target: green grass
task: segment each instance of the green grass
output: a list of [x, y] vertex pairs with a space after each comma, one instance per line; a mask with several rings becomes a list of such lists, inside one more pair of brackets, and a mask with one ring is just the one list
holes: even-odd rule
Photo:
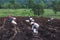
[[[36, 16], [36, 15], [34, 15], [33, 11], [31, 11], [31, 9], [0, 9], [0, 17], [5, 17], [9, 15], [13, 15], [13, 16]], [[57, 12], [57, 14], [55, 14], [52, 9], [44, 9], [44, 14], [42, 15], [43, 17], [54, 17], [54, 18], [60, 18], [60, 12]], [[40, 16], [41, 16], [41, 15]]]
[[4, 17], [9, 15], [18, 16], [34, 16], [34, 15], [32, 11], [29, 11], [32, 9], [0, 9], [0, 17]]
[[58, 13], [56, 15], [52, 9], [44, 9], [44, 12], [43, 17], [48, 17], [52, 18], [50, 17], [56, 18], [60, 18], [60, 12], [56, 12]]

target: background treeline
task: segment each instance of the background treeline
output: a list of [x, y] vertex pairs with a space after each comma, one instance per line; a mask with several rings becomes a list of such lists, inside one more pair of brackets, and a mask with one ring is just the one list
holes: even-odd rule
[[57, 10], [58, 11], [60, 11], [60, 1], [54, 0], [21, 0], [25, 2], [21, 3], [21, 1], [11, 0], [4, 0], [4, 2], [1, 0], [0, 1], [0, 9], [33, 9], [31, 10], [35, 13], [34, 14], [38, 15], [42, 15], [44, 12], [43, 8], [44, 9], [53, 9], [56, 15]]
[[[22, 1], [21, 0], [0, 0], [0, 10], [1, 8], [5, 8], [5, 9], [10, 8], [10, 9], [17, 9], [17, 8], [28, 8], [29, 9], [29, 8], [32, 8], [33, 6], [35, 6], [35, 5], [40, 5], [40, 6], [43, 6], [43, 8], [53, 8], [53, 7], [57, 7], [60, 4], [60, 1], [59, 0], [22, 0]], [[23, 1], [23, 2], [22, 2]], [[60, 7], [60, 6], [59, 7]]]

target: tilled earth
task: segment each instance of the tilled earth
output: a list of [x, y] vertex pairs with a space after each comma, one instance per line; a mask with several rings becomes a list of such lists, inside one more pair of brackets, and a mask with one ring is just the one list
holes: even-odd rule
[[[31, 25], [28, 24], [30, 23], [26, 23], [25, 20], [30, 18], [28, 17], [15, 17], [17, 18], [16, 22], [19, 24], [15, 26], [17, 27], [21, 30], [17, 31], [17, 32], [16, 36], [12, 39], [10, 39], [14, 36], [15, 32], [16, 31], [13, 31], [14, 26], [10, 23], [8, 21], [7, 23], [7, 17], [1, 17], [0, 20], [0, 27], [4, 26], [3, 27], [5, 28], [1, 28], [0, 31], [0, 40], [11, 40], [9, 39], [14, 40], [60, 40], [60, 19], [55, 19], [51, 22], [46, 21], [50, 18], [35, 17], [32, 17], [35, 19], [35, 23], [36, 22], [40, 25], [39, 30], [38, 28], [39, 34], [35, 36], [34, 37], [32, 30], [31, 29]], [[3, 22], [5, 21], [5, 23]], [[19, 31], [20, 31], [20, 32], [19, 33]], [[6, 20], [5, 20], [5, 19], [6, 19]]]

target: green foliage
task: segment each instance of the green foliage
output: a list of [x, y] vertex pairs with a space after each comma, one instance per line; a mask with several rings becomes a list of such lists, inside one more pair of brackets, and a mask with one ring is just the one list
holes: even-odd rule
[[0, 5], [0, 10], [1, 8], [1, 3]]
[[9, 3], [14, 4], [15, 4], [15, 0], [9, 0]]
[[[28, 1], [24, 4], [22, 5], [19, 3], [15, 1], [17, 0], [9, 0], [8, 2], [4, 3], [1, 5], [0, 6], [2, 8], [8, 9], [6, 8], [12, 9], [23, 8], [29, 8], [27, 9], [33, 8], [35, 4], [38, 4], [34, 1], [36, 0], [26, 0]], [[45, 8], [46, 6], [44, 2], [42, 0], [40, 4]], [[0, 4], [1, 4], [1, 3], [0, 2]]]
[[2, 7], [2, 0], [0, 0], [0, 10]]
[[58, 1], [55, 6], [58, 11], [60, 11], [60, 1]]
[[34, 16], [33, 12], [30, 12], [31, 9], [0, 9], [0, 17], [4, 17], [9, 15], [18, 16]]
[[32, 8], [34, 5], [34, 0], [28, 0], [27, 4], [28, 8]]
[[[34, 15], [33, 11], [30, 9], [0, 9], [0, 17], [5, 17], [9, 15], [18, 16], [37, 16], [35, 15]], [[47, 17], [49, 17], [60, 18], [60, 12], [56, 12], [58, 13], [55, 15], [52, 9], [44, 9], [44, 14], [40, 16]]]
[[38, 4], [35, 4], [35, 5], [32, 9], [35, 15], [39, 15], [38, 16], [43, 14], [44, 13], [43, 8], [43, 6]]
[[4, 3], [2, 6], [3, 9], [16, 9], [21, 8], [21, 5], [19, 3], [15, 2], [14, 4], [8, 3]]
[[10, 4], [8, 3], [4, 3], [2, 6], [3, 10], [5, 8], [6, 9], [7, 7], [8, 9]]
[[60, 12], [57, 12], [56, 15], [52, 9], [44, 9], [44, 12], [43, 17], [48, 17], [46, 18], [50, 17], [51, 19], [51, 17], [55, 18], [59, 18], [60, 20]]
[[54, 0], [53, 3], [53, 9], [56, 15], [57, 10], [58, 11], [60, 11], [60, 1], [55, 2]]
[[43, 2], [45, 1], [41, 0], [42, 1], [38, 4], [40, 5], [44, 8], [47, 8], [47, 5]]

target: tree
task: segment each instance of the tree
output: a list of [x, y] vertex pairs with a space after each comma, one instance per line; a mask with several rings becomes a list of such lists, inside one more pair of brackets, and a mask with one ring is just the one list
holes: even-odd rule
[[52, 5], [53, 10], [55, 13], [55, 15], [57, 11], [60, 11], [60, 1], [56, 1], [58, 2], [53, 1], [52, 4], [53, 2], [53, 7]]
[[1, 3], [0, 5], [0, 10], [1, 8]]
[[9, 0], [9, 3], [14, 4], [15, 4], [15, 0]]
[[16, 0], [9, 0], [9, 2], [7, 3], [5, 3], [1, 6], [6, 9], [8, 8], [11, 9], [17, 9], [21, 8], [21, 5], [18, 3], [14, 1]]
[[2, 0], [0, 0], [0, 10], [2, 7]]
[[56, 5], [55, 7], [56, 3], [54, 0], [52, 3], [53, 12], [54, 11], [56, 15]]
[[40, 16], [38, 15], [43, 15], [44, 11], [43, 9], [45, 8], [45, 2], [44, 4], [43, 0], [40, 0], [42, 1], [38, 4], [35, 3], [32, 9], [34, 13], [34, 14]]
[[35, 4], [35, 5], [32, 9], [35, 15], [39, 15], [38, 16], [43, 14], [44, 13], [43, 6], [38, 4]]
[[32, 8], [34, 5], [34, 0], [28, 0], [27, 4], [28, 8]]
[[17, 9], [21, 8], [21, 5], [19, 3], [15, 2], [14, 4], [10, 4], [10, 6], [9, 7], [13, 9]]
[[40, 0], [42, 1], [38, 4], [40, 5], [44, 8], [48, 8], [47, 7], [46, 3], [44, 3], [44, 0]]

